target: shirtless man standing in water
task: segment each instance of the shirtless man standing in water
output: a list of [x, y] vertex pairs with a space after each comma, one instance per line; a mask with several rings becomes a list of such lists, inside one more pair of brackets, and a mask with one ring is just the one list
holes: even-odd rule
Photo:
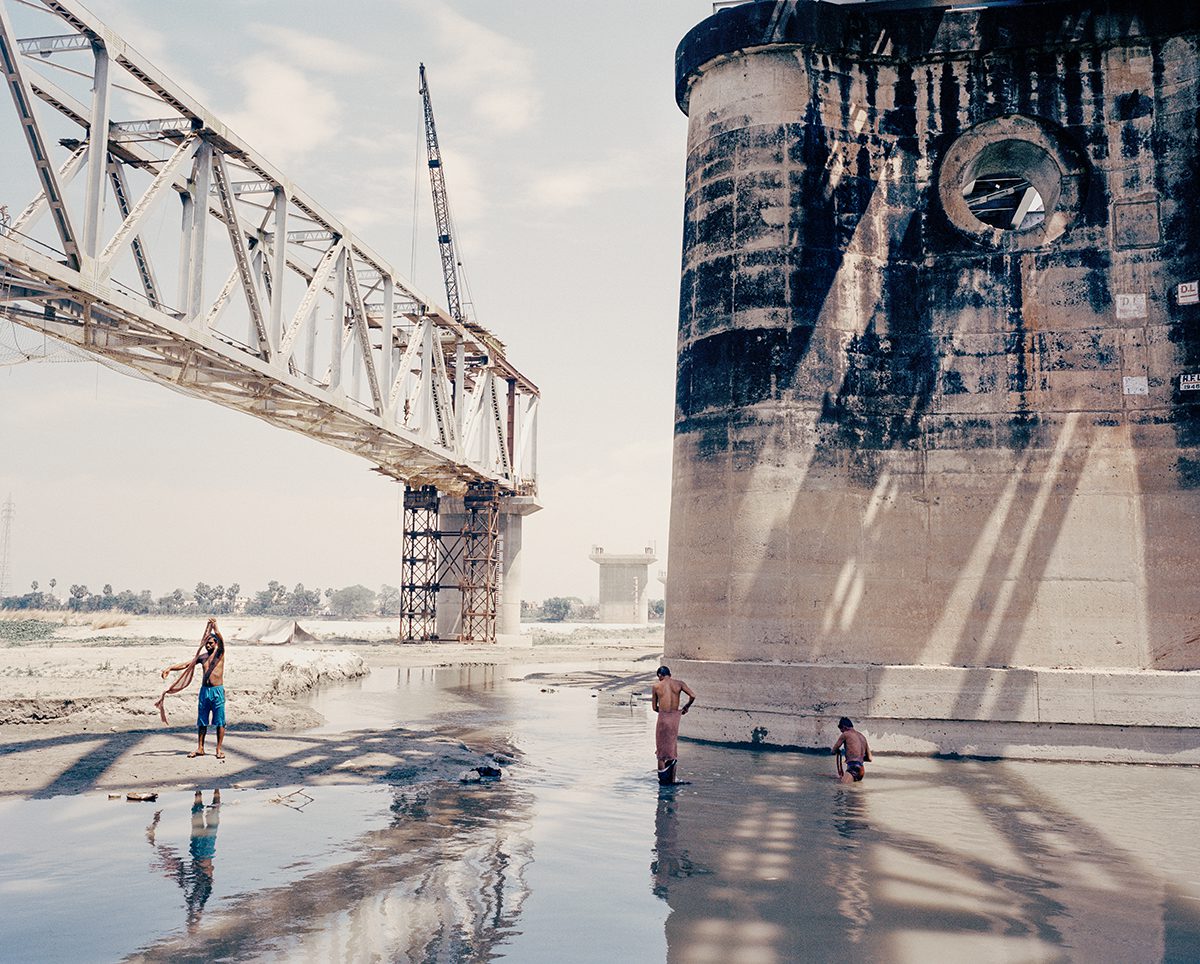
[[837, 725], [841, 734], [831, 750], [836, 755], [844, 746], [846, 759], [846, 773], [839, 776], [841, 783], [860, 782], [865, 776], [864, 762], [871, 762], [872, 758], [867, 740], [861, 733], [854, 729], [852, 721], [846, 717], [842, 717]]
[[[656, 728], [656, 754], [660, 784], [668, 785], [675, 782], [675, 765], [677, 761], [677, 739], [682, 715], [687, 713], [696, 698], [694, 692], [682, 681], [673, 679], [668, 666], [661, 666], [657, 671], [657, 680], [652, 687], [652, 706], [658, 717]], [[680, 708], [680, 692], [688, 694], [688, 702]]]

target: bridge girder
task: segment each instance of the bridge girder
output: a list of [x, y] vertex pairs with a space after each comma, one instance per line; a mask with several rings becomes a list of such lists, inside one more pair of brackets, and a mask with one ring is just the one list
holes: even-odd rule
[[[17, 114], [10, 125], [0, 104], [0, 131], [25, 129], [29, 167], [3, 184], [26, 184], [30, 199], [0, 235], [0, 315], [185, 393], [233, 408], [369, 459], [387, 477], [462, 494], [470, 482], [489, 481], [510, 492], [536, 494], [537, 387], [506, 359], [503, 344], [483, 327], [462, 325], [391, 268], [389, 263], [127, 43], [73, 1], [32, 0], [17, 7], [0, 0], [0, 57]], [[60, 58], [91, 59], [90, 70], [67, 69], [61, 85], [47, 74]], [[11, 13], [30, 25], [29, 40], [18, 36]], [[121, 121], [112, 122], [119, 96]]]

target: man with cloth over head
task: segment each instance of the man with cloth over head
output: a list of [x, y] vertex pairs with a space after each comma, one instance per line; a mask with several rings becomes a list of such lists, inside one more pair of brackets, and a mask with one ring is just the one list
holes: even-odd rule
[[217, 736], [215, 757], [219, 760], [224, 760], [223, 744], [226, 722], [223, 676], [225, 661], [225, 643], [214, 619], [209, 618], [200, 646], [192, 660], [163, 669], [161, 676], [165, 680], [170, 672], [182, 670], [181, 674], [157, 702], [163, 721], [166, 722], [164, 702], [166, 696], [184, 690], [189, 684], [196, 666], [202, 666], [202, 682], [198, 702], [198, 743], [196, 749], [188, 754], [189, 758], [205, 755], [205, 741], [208, 725], [216, 726]]

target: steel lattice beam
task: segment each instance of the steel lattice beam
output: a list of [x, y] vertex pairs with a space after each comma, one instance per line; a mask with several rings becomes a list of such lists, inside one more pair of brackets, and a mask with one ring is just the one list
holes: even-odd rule
[[[0, 185], [0, 202], [23, 212], [0, 239], [0, 316], [105, 357], [174, 388], [248, 413], [370, 459], [381, 473], [460, 494], [473, 482], [488, 482], [507, 492], [535, 492], [537, 387], [506, 359], [502, 344], [478, 326], [465, 325], [416, 289], [358, 237], [168, 77], [73, 0], [41, 0], [43, 7], [0, 0], [0, 62], [15, 110], [0, 110], [0, 136], [23, 137], [29, 149], [24, 183], [37, 186], [33, 197], [4, 198], [6, 177]], [[42, 71], [52, 54], [92, 55], [93, 76], [61, 86]], [[123, 108], [120, 121], [109, 120], [111, 92], [116, 87], [141, 92], [145, 112]], [[77, 138], [48, 137], [64, 125], [81, 132]], [[86, 170], [85, 189], [63, 190]], [[26, 39], [18, 39], [13, 20], [26, 28]], [[110, 189], [117, 203], [103, 203]]]

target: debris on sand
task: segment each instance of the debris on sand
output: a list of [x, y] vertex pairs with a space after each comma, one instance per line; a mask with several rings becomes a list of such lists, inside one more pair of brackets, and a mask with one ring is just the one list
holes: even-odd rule
[[158, 792], [147, 792], [135, 791], [126, 794], [126, 800], [132, 802], [153, 802], [157, 800], [158, 796]]
[[301, 788], [291, 792], [271, 799], [271, 803], [282, 805], [298, 811], [302, 812], [305, 807], [314, 801], [314, 798], [306, 793]]
[[471, 783], [494, 782], [502, 779], [502, 771], [498, 768], [485, 765], [476, 767], [468, 771], [460, 778], [460, 782], [465, 783]]

